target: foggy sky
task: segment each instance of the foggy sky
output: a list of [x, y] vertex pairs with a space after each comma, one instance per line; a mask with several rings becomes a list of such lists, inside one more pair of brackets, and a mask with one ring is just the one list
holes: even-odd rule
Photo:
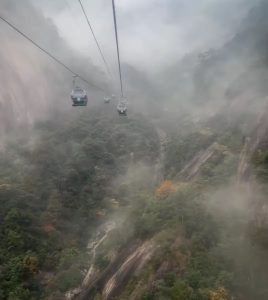
[[[194, 90], [191, 79], [183, 80], [185, 75], [181, 70], [178, 63], [183, 55], [193, 51], [197, 53], [212, 48], [221, 47], [237, 33], [241, 21], [248, 12], [251, 6], [256, 5], [260, 1], [244, 0], [116, 0], [118, 15], [120, 45], [122, 61], [134, 66], [123, 66], [123, 76], [126, 92], [134, 104], [149, 102], [149, 93], [154, 102], [157, 95], [165, 97], [165, 110], [170, 99], [174, 102], [174, 107], [178, 107], [178, 103], [191, 101]], [[0, 0], [0, 4], [9, 8], [3, 13], [7, 18], [39, 43], [74, 69], [83, 74], [92, 81], [104, 87], [106, 78], [98, 70], [104, 67], [77, 0], [26, 0], [22, 3], [18, 0]], [[9, 44], [10, 35], [16, 43], [16, 47], [11, 45], [15, 60], [9, 55], [2, 60], [7, 69], [11, 65], [15, 73], [26, 82], [20, 85], [17, 81], [13, 80], [14, 75], [7, 77], [6, 72], [2, 72], [9, 84], [13, 110], [21, 111], [16, 103], [28, 103], [24, 113], [32, 117], [32, 102], [38, 104], [33, 96], [31, 101], [26, 97], [21, 97], [23, 91], [28, 91], [27, 83], [33, 83], [37, 77], [39, 81], [31, 90], [35, 94], [42, 94], [42, 102], [52, 103], [55, 96], [60, 94], [62, 103], [68, 103], [72, 79], [70, 74], [50, 60], [11, 30], [3, 23], [0, 29], [5, 37], [2, 51], [7, 53], [6, 48]], [[112, 70], [112, 74], [118, 79], [112, 13], [111, 0], [82, 0], [101, 46]], [[35, 59], [41, 63], [32, 65], [31, 52], [29, 52], [29, 60], [22, 56], [24, 47], [36, 53]], [[15, 61], [21, 61], [29, 70], [15, 67]], [[58, 26], [60, 35], [67, 40], [68, 44], [60, 38], [54, 24]], [[187, 62], [188, 79], [193, 75]], [[144, 72], [151, 73], [156, 72], [157, 76], [144, 76]], [[231, 73], [237, 76], [237, 68], [231, 68]], [[207, 82], [215, 77], [213, 71], [211, 76], [207, 76]], [[35, 5], [37, 9], [31, 8], [30, 1]], [[217, 90], [217, 99], [219, 94], [218, 86], [213, 84]], [[170, 73], [168, 67], [177, 69]], [[53, 97], [45, 95], [47, 91], [51, 93]], [[69, 44], [78, 52], [71, 51]], [[6, 102], [4, 98], [0, 96], [0, 101]], [[225, 82], [225, 78], [221, 78], [220, 82]], [[16, 93], [12, 92], [15, 85]], [[43, 19], [43, 12], [47, 19]], [[49, 75], [53, 69], [53, 76]], [[44, 115], [43, 108], [40, 114]], [[172, 83], [170, 89], [168, 83]]]
[[[259, 1], [239, 0], [136, 0], [117, 0], [118, 20], [122, 61], [132, 64], [145, 71], [152, 72], [159, 68], [171, 65], [177, 61], [186, 53], [194, 51], [198, 52], [205, 51], [210, 48], [217, 48], [230, 39], [243, 18], [251, 7]], [[51, 17], [57, 25], [62, 36], [77, 50], [87, 54], [99, 65], [103, 65], [80, 9], [78, 1], [74, 0], [63, 0], [35, 1], [31, 0], [44, 11], [47, 17]], [[112, 69], [116, 68], [115, 44], [113, 26], [111, 0], [82, 0], [100, 43]]]

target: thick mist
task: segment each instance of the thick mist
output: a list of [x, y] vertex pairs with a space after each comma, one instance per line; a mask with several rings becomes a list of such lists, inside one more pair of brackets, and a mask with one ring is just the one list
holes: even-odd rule
[[[162, 115], [166, 118], [192, 114], [192, 118], [199, 120], [200, 116], [209, 117], [228, 103], [233, 96], [235, 90], [240, 89], [232, 100], [233, 106], [240, 110], [239, 92], [253, 80], [257, 83], [256, 90], [244, 91], [250, 103], [265, 86], [259, 88], [261, 83], [256, 78], [261, 77], [265, 81], [266, 71], [261, 69], [261, 55], [256, 54], [254, 47], [258, 42], [256, 36], [250, 34], [252, 30], [250, 9], [254, 7], [258, 10], [258, 3], [236, 0], [230, 5], [221, 1], [202, 1], [198, 4], [187, 1], [173, 2], [152, 1], [145, 3], [118, 2], [121, 53], [122, 53], [124, 85], [129, 98], [130, 108], [157, 117]], [[90, 36], [85, 22], [81, 18], [79, 6], [67, 1], [46, 3], [26, 1], [23, 5], [13, 0], [1, 2], [4, 16], [20, 28], [38, 43], [73, 69], [94, 83], [105, 88], [109, 92], [118, 90], [118, 80], [115, 51], [114, 34], [112, 27], [111, 8], [104, 2], [86, 4], [95, 30], [113, 73], [113, 83], [109, 83], [95, 45]], [[12, 100], [2, 102], [5, 107], [5, 116], [8, 120], [31, 123], [43, 117], [47, 118], [52, 111], [68, 110], [71, 75], [2, 23], [1, 31], [7, 48], [2, 48], [3, 66], [2, 70], [6, 83], [5, 93], [2, 97]], [[99, 103], [104, 95], [95, 93], [91, 87], [87, 87], [92, 95], [92, 102]], [[248, 49], [242, 56], [239, 48]], [[264, 51], [258, 46], [257, 52]], [[262, 26], [262, 22], [253, 26]], [[222, 26], [223, 22], [229, 26]], [[79, 27], [78, 31], [72, 30]]]
[[[72, 86], [72, 75], [67, 71], [48, 57], [33, 45], [11, 29], [2, 21], [0, 31], [3, 47], [1, 47], [1, 76], [2, 80], [1, 97], [1, 112], [3, 116], [1, 119], [4, 134], [4, 128], [15, 128], [19, 125], [28, 124], [34, 124], [35, 121], [47, 119], [53, 114], [60, 111], [68, 113], [70, 110], [70, 101], [69, 96]], [[33, 6], [30, 1], [19, 2], [15, 1], [2, 1], [0, 5], [2, 14], [5, 18], [21, 30], [38, 44], [76, 72], [86, 77], [94, 84], [98, 83], [105, 85], [106, 83], [102, 72], [94, 65], [90, 59], [74, 53], [65, 41], [59, 36], [58, 31], [52, 20], [45, 17], [42, 12]], [[101, 97], [93, 87], [91, 90], [92, 96]], [[87, 69], [83, 67], [86, 61]]]

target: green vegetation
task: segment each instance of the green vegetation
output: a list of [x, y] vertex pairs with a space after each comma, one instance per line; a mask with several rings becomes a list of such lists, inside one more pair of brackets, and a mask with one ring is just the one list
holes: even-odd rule
[[[79, 115], [70, 120], [56, 118], [52, 121], [38, 124], [33, 130], [30, 138], [21, 140], [19, 144], [10, 141], [0, 160], [0, 198], [2, 206], [0, 213], [0, 299], [62, 299], [65, 292], [79, 285], [83, 278], [83, 272], [91, 260], [86, 251], [87, 242], [97, 227], [114, 214], [118, 217], [122, 213], [127, 215], [122, 227], [111, 233], [110, 238], [98, 251], [94, 266], [103, 272], [109, 265], [112, 257], [133, 243], [153, 240], [157, 249], [152, 259], [139, 273], [130, 278], [118, 299], [125, 300], [134, 294], [140, 299], [195, 300], [267, 299], [266, 276], [267, 247], [268, 243], [266, 226], [258, 227], [239, 209], [229, 203], [228, 197], [235, 197], [235, 191], [230, 196], [228, 188], [236, 174], [243, 139], [238, 130], [213, 131], [207, 127], [197, 129], [187, 136], [173, 135], [169, 138], [165, 162], [165, 177], [163, 182], [156, 182], [156, 178], [152, 172], [159, 156], [159, 140], [154, 127], [138, 114], [123, 120], [107, 112], [100, 112], [96, 111]], [[211, 157], [202, 164], [194, 177], [189, 182], [177, 175], [186, 164], [202, 151], [207, 149], [215, 144]], [[255, 174], [261, 182], [261, 191], [264, 191], [267, 174], [267, 152], [258, 150], [253, 158]], [[221, 197], [215, 192], [223, 189]], [[264, 198], [260, 197], [260, 203], [265, 203]], [[100, 293], [95, 299], [101, 299]]]
[[167, 146], [167, 151], [166, 156], [167, 158], [165, 164], [165, 172], [167, 176], [172, 178], [178, 174], [186, 164], [188, 162], [201, 150], [206, 149], [215, 139], [215, 135], [209, 130], [205, 132], [194, 132], [185, 136], [172, 136], [171, 140]]
[[[169, 194], [162, 198], [157, 195], [163, 189], [163, 185], [157, 191], [156, 195], [147, 196], [142, 203], [133, 213], [133, 218], [135, 226], [135, 237], [142, 240], [154, 239], [159, 247], [154, 258], [142, 273], [132, 279], [119, 299], [124, 300], [129, 299], [131, 295], [139, 295], [139, 299], [210, 300], [249, 299], [267, 300], [268, 293], [265, 282], [267, 275], [267, 228], [265, 224], [258, 227], [252, 221], [255, 212], [250, 210], [250, 216], [245, 210], [252, 209], [266, 195], [260, 193], [251, 208], [246, 201], [246, 197], [232, 183], [237, 171], [239, 155], [242, 148], [242, 134], [237, 131], [218, 132], [203, 138], [204, 130], [192, 134], [194, 141], [192, 144], [188, 138], [178, 138], [170, 139], [167, 159], [166, 163], [171, 165], [172, 158], [171, 154], [177, 157], [178, 167], [166, 168], [168, 178], [174, 178], [173, 187], [169, 187]], [[181, 169], [184, 163], [193, 158], [200, 150], [210, 146], [214, 142], [218, 142], [213, 154], [205, 164], [201, 166], [197, 176], [187, 183], [179, 181], [178, 177], [174, 177]], [[266, 177], [266, 154], [258, 152], [255, 157], [256, 173], [262, 176], [263, 181]], [[245, 197], [242, 203], [236, 202]], [[222, 195], [217, 194], [217, 190], [221, 191]], [[170, 181], [162, 183], [166, 186]]]
[[[233, 282], [233, 272], [232, 265], [219, 250], [219, 245], [221, 241], [222, 231], [218, 222], [206, 209], [203, 204], [205, 200], [200, 194], [200, 186], [192, 184], [178, 191], [163, 200], [159, 200], [156, 198], [149, 200], [142, 214], [136, 218], [136, 237], [143, 239], [147, 239], [154, 236], [160, 246], [159, 253], [150, 266], [149, 274], [147, 269], [128, 286], [122, 299], [128, 299], [127, 293], [131, 294], [144, 280], [152, 284], [147, 283], [146, 292], [143, 293], [142, 299], [174, 299], [188, 300], [201, 299], [207, 300], [211, 299], [211, 292], [221, 288], [231, 289]], [[158, 275], [161, 271], [161, 275], [158, 279]]]
[[[110, 207], [105, 199], [113, 197], [118, 191], [111, 188], [115, 178], [120, 175], [124, 175], [131, 161], [135, 162], [142, 161], [152, 164], [158, 155], [158, 139], [153, 127], [141, 116], [125, 119], [95, 110], [81, 115], [70, 120], [64, 119], [60, 116], [48, 122], [38, 124], [31, 134], [39, 139], [30, 138], [22, 143], [16, 144], [11, 141], [7, 146], [0, 159], [0, 198], [1, 202], [0, 223], [0, 299], [42, 299], [48, 296], [61, 299], [63, 293], [79, 284], [82, 278], [81, 271], [89, 260], [85, 251], [85, 247], [90, 235], [98, 224], [103, 221], [98, 214], [100, 210], [109, 212]], [[101, 265], [105, 264], [104, 259], [98, 259]]]
[[255, 153], [252, 160], [253, 161], [254, 169], [255, 173], [257, 177], [262, 183], [266, 184], [268, 181], [268, 153], [267, 149], [258, 149]]

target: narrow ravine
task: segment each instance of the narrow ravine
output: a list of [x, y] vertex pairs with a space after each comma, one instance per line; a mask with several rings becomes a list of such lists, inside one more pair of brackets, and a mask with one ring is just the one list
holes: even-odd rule
[[[112, 263], [108, 267], [108, 268], [101, 273], [96, 272], [95, 263], [95, 259], [99, 248], [107, 239], [111, 231], [116, 228], [115, 222], [107, 223], [100, 228], [94, 240], [89, 242], [88, 246], [91, 256], [91, 263], [86, 275], [83, 280], [80, 286], [65, 294], [65, 299], [68, 300], [81, 299], [88, 300], [93, 299], [95, 294], [97, 293], [101, 294], [103, 299], [111, 299], [120, 293], [121, 290], [133, 275], [138, 273], [150, 260], [154, 254], [157, 247], [153, 240], [147, 241], [141, 243], [130, 245], [128, 249], [122, 249]], [[167, 134], [160, 128], [156, 128], [159, 139], [160, 148], [159, 151], [159, 156], [155, 165], [155, 182], [159, 183], [163, 181], [164, 179], [163, 171], [167, 139]]]
[[95, 260], [97, 251], [99, 247], [107, 238], [109, 234], [116, 226], [115, 222], [109, 222], [101, 226], [101, 228], [97, 231], [96, 238], [92, 241], [91, 239], [89, 242], [87, 247], [90, 253], [91, 257], [91, 263], [89, 268], [80, 286], [72, 290], [67, 292], [65, 295], [65, 299], [67, 300], [71, 300], [76, 299], [76, 297], [80, 295], [83, 290], [88, 286], [94, 275], [95, 267]]
[[120, 267], [110, 278], [105, 285], [102, 292], [102, 296], [104, 300], [110, 299], [114, 296], [121, 290], [122, 284], [128, 280], [128, 278], [143, 268], [145, 265], [151, 258], [155, 250], [155, 246], [153, 241], [146, 241], [125, 259]]
[[198, 173], [200, 169], [213, 155], [219, 146], [218, 143], [214, 142], [213, 144], [209, 146], [206, 150], [202, 150], [194, 156], [194, 157], [182, 170], [179, 174], [184, 180], [188, 181], [194, 178]]

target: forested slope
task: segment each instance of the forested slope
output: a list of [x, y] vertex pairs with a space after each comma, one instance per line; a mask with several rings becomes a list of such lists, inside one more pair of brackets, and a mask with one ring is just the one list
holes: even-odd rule
[[[142, 114], [135, 114], [131, 108], [128, 118], [119, 118], [113, 104], [104, 106], [95, 92], [91, 95], [97, 107], [90, 104], [89, 109], [73, 111], [60, 108], [69, 96], [60, 94], [66, 81], [59, 72], [55, 76], [59, 85], [44, 92], [30, 84], [35, 71], [25, 67], [22, 73], [0, 74], [3, 81], [7, 80], [9, 94], [0, 96], [4, 106], [2, 110], [4, 129], [8, 136], [1, 149], [0, 164], [0, 299], [16, 300], [43, 299], [49, 300], [66, 299], [69, 294], [73, 299], [164, 300], [268, 300], [267, 277], [268, 218], [267, 207], [268, 150], [267, 99], [267, 17], [268, 7], [266, 1], [260, 1], [243, 22], [237, 33], [220, 49], [207, 51], [197, 56], [191, 53], [169, 70], [160, 80], [165, 88], [160, 94], [161, 85], [156, 87], [140, 73], [128, 65], [128, 82], [131, 95], [138, 98], [141, 93]], [[30, 107], [22, 105], [25, 100], [40, 93], [42, 104], [51, 95], [51, 102], [60, 100], [55, 106], [51, 105], [45, 121], [35, 122], [33, 128], [17, 127], [15, 110], [23, 116], [30, 115], [32, 103], [39, 109], [39, 102], [28, 102]], [[56, 69], [45, 62], [47, 68], [40, 81]], [[1, 4], [5, 11], [9, 10], [13, 2], [6, 1]], [[31, 75], [29, 82], [25, 82], [24, 72]], [[10, 52], [10, 59], [15, 66], [17, 61]], [[61, 51], [66, 45], [61, 41], [58, 46]], [[106, 224], [113, 224], [112, 229], [106, 230]], [[27, 8], [36, 13], [28, 1]], [[52, 25], [52, 36], [57, 33]], [[16, 81], [10, 81], [9, 77], [16, 77]], [[25, 44], [22, 51], [29, 50]], [[28, 85], [33, 88], [28, 94]], [[95, 71], [93, 66], [88, 75]], [[99, 73], [96, 79], [102, 81]], [[2, 70], [8, 66], [3, 63]]]
[[116, 197], [124, 197], [119, 194], [121, 186], [120, 182], [113, 186], [115, 180], [126, 173], [130, 163], [141, 161], [148, 164], [152, 164], [158, 156], [158, 139], [153, 127], [142, 116], [134, 116], [127, 119], [120, 119], [111, 111], [104, 111], [94, 110], [69, 119], [65, 117], [58, 116], [48, 122], [37, 124], [30, 137], [19, 144], [11, 141], [1, 153], [1, 183], [0, 187], [1, 207], [1, 244], [0, 248], [1, 282], [1, 299], [42, 299], [45, 294], [52, 295], [54, 290], [64, 291], [78, 283], [82, 276], [80, 268], [80, 261], [85, 255], [84, 249], [90, 236], [98, 224], [105, 221], [105, 215], [110, 213], [112, 209], [110, 200]]

